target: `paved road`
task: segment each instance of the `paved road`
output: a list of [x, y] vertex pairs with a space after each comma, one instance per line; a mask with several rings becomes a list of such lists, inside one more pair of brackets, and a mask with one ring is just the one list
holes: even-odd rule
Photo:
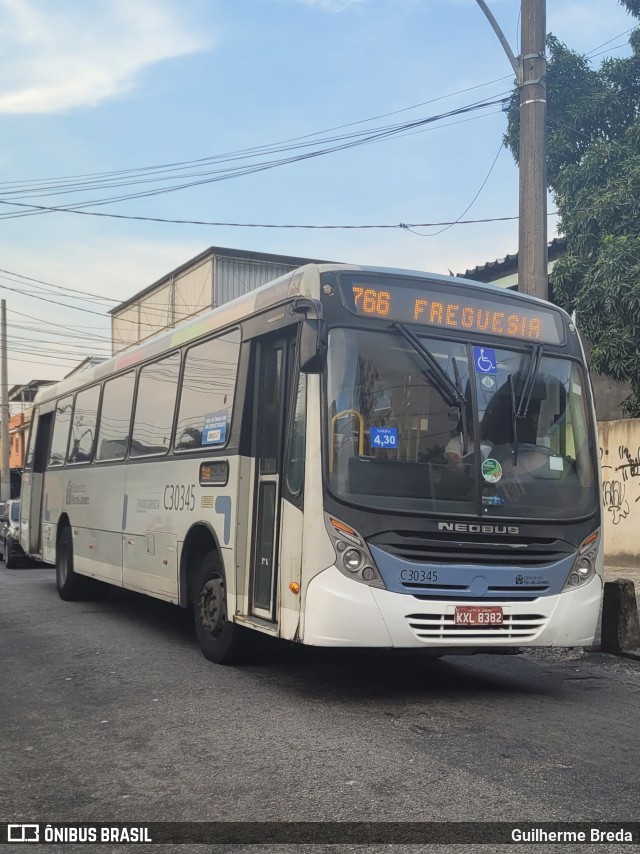
[[6, 569], [0, 564], [0, 752], [0, 819], [29, 821], [278, 820], [635, 820], [640, 813], [639, 754], [640, 663], [593, 653], [541, 652], [509, 657], [483, 656], [426, 661], [422, 657], [276, 648], [251, 665], [235, 669], [211, 665], [200, 655], [185, 611], [119, 590], [104, 601], [63, 603], [56, 594], [52, 568]]

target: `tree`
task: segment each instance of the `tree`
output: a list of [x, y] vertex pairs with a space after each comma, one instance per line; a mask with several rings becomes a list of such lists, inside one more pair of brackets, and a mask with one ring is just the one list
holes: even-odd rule
[[[549, 60], [547, 68], [547, 114], [548, 128], [547, 159], [548, 181], [560, 216], [559, 230], [567, 239], [567, 253], [555, 265], [550, 277], [551, 299], [569, 311], [575, 311], [580, 329], [592, 345], [591, 362], [593, 369], [630, 384], [631, 392], [623, 404], [625, 414], [640, 417], [640, 26], [630, 36], [632, 51], [630, 58], [605, 60], [597, 71], [592, 69], [587, 58], [572, 51], [552, 35], [547, 38]], [[517, 161], [519, 123], [518, 92], [512, 98], [505, 141]], [[618, 0], [640, 23], [640, 0]]]

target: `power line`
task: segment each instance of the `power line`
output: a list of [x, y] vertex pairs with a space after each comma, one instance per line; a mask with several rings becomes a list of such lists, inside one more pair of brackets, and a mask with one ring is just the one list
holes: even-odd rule
[[621, 43], [610, 48], [606, 50], [601, 51], [597, 53], [593, 53], [588, 56], [592, 57], [592, 58], [609, 52], [611, 50], [618, 49], [629, 45], [629, 41]]
[[[443, 114], [403, 123], [362, 130], [316, 141], [298, 143], [293, 145], [268, 146], [252, 149], [246, 149], [247, 153], [215, 155], [206, 159], [209, 164], [251, 159], [263, 154], [274, 154], [329, 143], [342, 143], [346, 148], [402, 133], [406, 129], [439, 121], [445, 118], [484, 108], [503, 101], [501, 97], [499, 101], [489, 100], [472, 103]], [[58, 193], [44, 193], [43, 190], [54, 189], [62, 192], [149, 183], [179, 177], [187, 177], [217, 175], [222, 176], [217, 180], [224, 180], [227, 176], [234, 177], [247, 171], [253, 171], [276, 166], [341, 149], [342, 145], [333, 147], [274, 161], [242, 167], [235, 167], [206, 172], [187, 172], [180, 175], [165, 175], [173, 169], [159, 169], [146, 172], [146, 175], [157, 175], [136, 180], [122, 180], [123, 177], [134, 177], [117, 175], [112, 179], [102, 179], [102, 183], [98, 183], [94, 180], [71, 184], [53, 184], [37, 187], [20, 187], [19, 191], [22, 195], [29, 194], [54, 195]], [[511, 93], [503, 92], [500, 96], [506, 96]], [[196, 161], [201, 166], [204, 161]], [[0, 195], [12, 195], [6, 192]], [[196, 183], [209, 183], [205, 181]]]
[[75, 311], [79, 311], [84, 313], [88, 313], [102, 317], [106, 317], [103, 313], [80, 307], [81, 306], [73, 306], [68, 304], [55, 301], [42, 296], [39, 296], [33, 293], [27, 292], [0, 284], [0, 290], [6, 290], [56, 305], [68, 308]]
[[500, 82], [508, 79], [512, 75], [506, 75], [499, 78], [469, 87], [424, 101], [407, 107], [310, 133], [273, 143], [241, 149], [217, 155], [194, 159], [119, 170], [63, 176], [56, 178], [47, 178], [31, 179], [15, 182], [0, 183], [0, 189], [19, 188], [27, 184], [40, 183], [52, 181], [67, 181], [85, 179], [98, 179], [138, 174], [200, 165], [242, 155], [254, 155], [276, 150], [281, 146], [298, 142], [346, 128], [405, 112]]
[[[6, 276], [13, 277], [45, 286], [45, 287], [54, 288], [71, 293], [79, 294], [108, 302], [119, 303], [116, 299], [69, 287], [55, 284], [47, 281], [31, 277], [15, 272], [0, 268], [0, 273]], [[5, 277], [0, 275], [0, 279]]]
[[283, 158], [214, 171], [205, 178], [171, 186], [91, 200], [81, 203], [56, 207], [19, 203], [13, 200], [2, 200], [3, 205], [27, 208], [28, 212], [21, 213], [9, 212], [0, 216], [0, 218], [14, 218], [56, 210], [61, 211], [79, 211], [83, 208], [140, 198], [144, 198], [204, 185], [255, 173], [349, 149], [384, 140], [444, 119], [476, 111], [500, 104], [505, 106], [509, 99], [505, 97], [473, 103], [442, 114], [396, 125], [385, 126], [337, 138], [336, 144]]
[[502, 141], [499, 147], [496, 155], [480, 187], [474, 196], [471, 201], [457, 219], [452, 223], [443, 227], [439, 230], [430, 234], [420, 234], [419, 232], [408, 229], [418, 236], [423, 237], [434, 237], [439, 235], [461, 221], [463, 216], [469, 211], [476, 201], [487, 183], [492, 172], [504, 147], [504, 141]]
[[[13, 307], [10, 311], [14, 315], [41, 323], [49, 327], [51, 326], [51, 320], [41, 318], [15, 310]], [[63, 329], [68, 329], [76, 332], [80, 331], [83, 332], [89, 329], [103, 329], [103, 326], [90, 327], [85, 325], [79, 327], [72, 325], [68, 325], [57, 323], [57, 327]], [[101, 337], [107, 340], [112, 340], [107, 336], [102, 336], [98, 333], [92, 333], [97, 337]]]
[[632, 27], [604, 42], [605, 43], [600, 44], [595, 47], [590, 51], [585, 54], [585, 56], [590, 56], [601, 48], [606, 46], [620, 38], [632, 32], [636, 27]]

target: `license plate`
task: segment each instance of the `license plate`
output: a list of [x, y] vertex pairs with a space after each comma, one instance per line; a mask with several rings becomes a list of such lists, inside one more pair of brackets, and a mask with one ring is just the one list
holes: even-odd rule
[[490, 606], [457, 606], [455, 609], [455, 625], [488, 626], [502, 625], [503, 621], [503, 611], [502, 607]]

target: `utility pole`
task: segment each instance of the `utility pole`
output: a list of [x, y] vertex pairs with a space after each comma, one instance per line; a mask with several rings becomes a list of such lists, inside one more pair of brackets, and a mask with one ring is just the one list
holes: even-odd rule
[[515, 71], [520, 94], [519, 179], [519, 236], [518, 259], [518, 291], [547, 300], [548, 296], [547, 194], [546, 161], [546, 66], [545, 49], [546, 27], [546, 0], [521, 0], [521, 54], [515, 58], [504, 35], [484, 0], [476, 0], [496, 33]]
[[548, 300], [547, 189], [546, 160], [546, 70], [545, 48], [546, 28], [546, 0], [522, 0], [521, 49], [520, 61], [522, 73], [520, 89], [519, 183], [520, 187], [519, 222], [518, 291]]
[[10, 500], [10, 470], [9, 466], [10, 456], [8, 383], [7, 352], [6, 305], [6, 300], [2, 298], [0, 308], [0, 416], [1, 420], [0, 431], [1, 450], [0, 491], [0, 501], [6, 501]]

